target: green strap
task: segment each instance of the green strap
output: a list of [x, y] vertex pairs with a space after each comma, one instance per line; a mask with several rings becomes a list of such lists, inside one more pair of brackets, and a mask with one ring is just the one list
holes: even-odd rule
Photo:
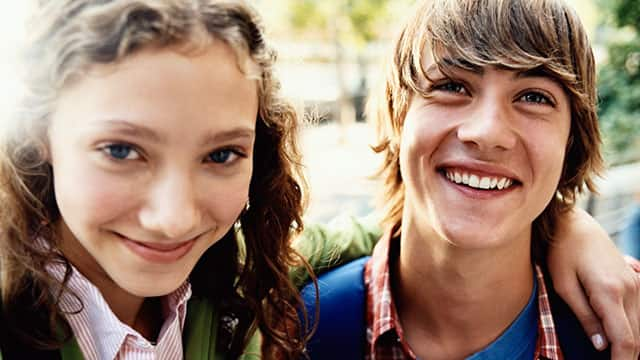
[[64, 360], [83, 360], [84, 358], [79, 346], [74, 336], [68, 342], [64, 344], [60, 352], [61, 358]]
[[217, 315], [211, 302], [201, 299], [192, 298], [189, 302], [183, 335], [183, 345], [185, 350], [184, 357], [187, 360], [210, 360], [223, 359], [224, 355], [216, 353], [216, 346], [218, 322]]
[[238, 360], [259, 360], [262, 358], [261, 353], [261, 345], [262, 339], [259, 331], [256, 331], [250, 340], [242, 355], [241, 354]]

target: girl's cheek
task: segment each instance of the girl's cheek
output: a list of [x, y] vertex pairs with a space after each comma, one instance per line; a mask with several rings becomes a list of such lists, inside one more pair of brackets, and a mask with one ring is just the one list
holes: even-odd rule
[[232, 224], [238, 217], [247, 204], [247, 201], [251, 201], [248, 194], [249, 192], [250, 176], [244, 176], [230, 181], [226, 181], [210, 187], [211, 189], [203, 200], [209, 213], [213, 214], [219, 223]]
[[129, 210], [135, 207], [143, 187], [130, 180], [120, 179], [96, 169], [89, 167], [84, 167], [81, 172], [77, 172], [76, 180], [69, 178], [64, 182], [56, 184], [56, 195], [64, 217], [66, 209], [66, 222], [74, 222], [74, 219], [68, 219], [69, 216], [86, 219], [85, 225], [99, 225], [127, 214]]

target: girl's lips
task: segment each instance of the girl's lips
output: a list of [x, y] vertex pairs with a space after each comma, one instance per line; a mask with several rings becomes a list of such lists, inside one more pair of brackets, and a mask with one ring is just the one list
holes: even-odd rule
[[196, 238], [185, 242], [168, 244], [152, 243], [144, 243], [132, 240], [125, 237], [121, 237], [124, 243], [132, 252], [148, 261], [158, 263], [169, 263], [174, 262], [180, 259], [188, 253], [196, 242]]

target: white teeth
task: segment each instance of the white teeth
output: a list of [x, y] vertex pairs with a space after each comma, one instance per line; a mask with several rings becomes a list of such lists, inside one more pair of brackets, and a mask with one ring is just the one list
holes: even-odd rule
[[445, 177], [449, 180], [455, 183], [468, 185], [469, 187], [487, 190], [490, 189], [496, 189], [501, 190], [509, 188], [513, 184], [513, 180], [505, 177], [486, 177], [462, 172], [446, 170], [445, 173]]
[[488, 177], [482, 177], [480, 181], [479, 186], [482, 189], [489, 189], [491, 184], [491, 179]]
[[478, 176], [472, 174], [469, 178], [469, 183], [467, 184], [471, 187], [479, 187], [479, 180]]
[[502, 178], [498, 181], [497, 185], [498, 189], [502, 190], [504, 187], [505, 183], [507, 180], [506, 178]]

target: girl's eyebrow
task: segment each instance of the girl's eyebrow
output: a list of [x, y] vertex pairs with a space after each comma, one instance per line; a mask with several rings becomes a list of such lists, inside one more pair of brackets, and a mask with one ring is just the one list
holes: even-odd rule
[[245, 139], [251, 141], [255, 138], [255, 130], [248, 127], [240, 126], [233, 129], [207, 134], [203, 138], [201, 142], [202, 146], [224, 142], [232, 140], [236, 140]]
[[[162, 145], [168, 143], [167, 137], [151, 128], [143, 125], [137, 124], [124, 120], [113, 120], [100, 121], [100, 124], [106, 124], [107, 127], [113, 128], [112, 131], [124, 136], [139, 138]], [[204, 146], [232, 140], [242, 139], [253, 140], [256, 131], [252, 128], [244, 126], [239, 126], [226, 130], [206, 133], [201, 137], [200, 145]]]
[[144, 139], [154, 143], [164, 144], [167, 143], [167, 138], [150, 128], [143, 125], [135, 124], [126, 120], [112, 119], [110, 120], [96, 122], [96, 125], [104, 125], [112, 131], [121, 135]]

